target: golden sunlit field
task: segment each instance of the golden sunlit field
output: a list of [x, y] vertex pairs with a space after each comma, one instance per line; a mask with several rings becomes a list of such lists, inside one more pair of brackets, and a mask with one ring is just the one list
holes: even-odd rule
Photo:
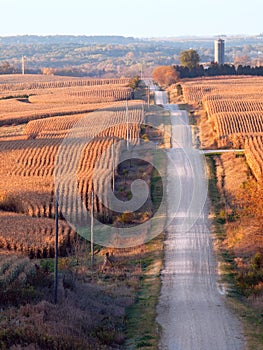
[[[22, 228], [20, 233], [10, 234], [10, 227], [6, 224], [1, 226], [2, 247], [22, 252], [31, 251], [31, 256], [43, 256], [43, 244], [45, 245], [44, 256], [52, 256], [49, 252], [54, 243], [53, 234], [53, 229], [48, 219], [54, 218], [54, 172], [57, 153], [65, 137], [75, 124], [87, 117], [87, 113], [100, 108], [99, 112], [89, 113], [88, 126], [82, 126], [75, 133], [80, 138], [82, 133], [86, 137], [95, 138], [82, 151], [82, 157], [77, 171], [81, 197], [85, 199], [88, 207], [92, 184], [92, 172], [97, 160], [110, 145], [120, 139], [125, 139], [126, 135], [126, 111], [125, 102], [117, 102], [131, 97], [131, 88], [127, 87], [128, 79], [90, 80], [84, 80], [36, 76], [0, 76], [0, 83], [0, 125], [5, 125], [0, 128], [0, 206], [8, 215], [9, 220], [19, 223], [17, 216], [21, 216], [20, 224]], [[129, 114], [130, 130], [130, 138], [134, 140], [139, 139], [140, 125], [143, 120], [142, 101], [131, 101]], [[111, 176], [112, 159], [104, 159], [99, 180], [102, 185], [106, 177]], [[35, 226], [35, 237], [38, 231], [37, 227], [41, 227], [38, 240], [32, 239], [31, 229]], [[96, 201], [94, 210], [103, 215], [103, 208]], [[30, 217], [30, 225], [21, 225], [24, 219]], [[74, 159], [74, 154], [80, 153], [78, 143], [72, 153]], [[11, 220], [10, 212], [14, 213], [17, 219]], [[121, 149], [119, 144], [116, 149], [116, 157]], [[111, 128], [113, 119], [116, 126]], [[22, 241], [27, 241], [27, 245], [22, 245]], [[69, 246], [70, 239], [66, 238]], [[99, 182], [93, 186], [100, 186]], [[69, 232], [73, 230], [68, 227]]]
[[[140, 310], [151, 308], [151, 315], [142, 326], [153, 335], [151, 343], [156, 344], [157, 336], [151, 328], [155, 321], [155, 306], [160, 288], [158, 274], [161, 268], [162, 239], [158, 238], [147, 245], [141, 245], [135, 248], [110, 250], [113, 268], [102, 269], [103, 259], [107, 249], [95, 244], [95, 263], [91, 266], [90, 243], [79, 236], [59, 212], [58, 228], [59, 240], [59, 262], [58, 305], [53, 304], [53, 290], [55, 243], [55, 177], [58, 164], [57, 157], [60, 152], [59, 171], [75, 171], [75, 177], [62, 179], [58, 185], [63, 212], [70, 215], [80, 223], [83, 219], [83, 212], [72, 198], [74, 185], [77, 180], [77, 191], [86, 209], [90, 211], [93, 205], [94, 215], [100, 221], [120, 227], [129, 223], [131, 219], [142, 223], [153, 215], [154, 205], [149, 199], [142, 212], [138, 212], [133, 218], [117, 213], [112, 213], [106, 207], [109, 189], [105, 185], [113, 177], [113, 165], [118, 164], [128, 136], [131, 145], [139, 144], [141, 135], [146, 140], [162, 138], [162, 132], [155, 133], [146, 127], [141, 128], [147, 113], [159, 115], [156, 107], [148, 111], [144, 100], [145, 94], [144, 87], [136, 94], [143, 99], [134, 100], [134, 91], [128, 86], [130, 79], [83, 79], [34, 75], [1, 75], [0, 80], [0, 265], [1, 304], [3, 316], [0, 321], [0, 349], [19, 349], [28, 346], [33, 349], [112, 349], [118, 347], [126, 341], [124, 317], [132, 319], [137, 311], [129, 308], [134, 304], [139, 290], [147, 295], [149, 291], [143, 286], [149, 278], [155, 281], [154, 292], [156, 296], [148, 306], [141, 305]], [[154, 168], [149, 164], [136, 164], [131, 161], [115, 169], [115, 195], [124, 202], [131, 198], [130, 186], [138, 174], [150, 185]], [[128, 337], [138, 337], [133, 341], [138, 342], [145, 334], [131, 324], [132, 334]], [[61, 151], [63, 144], [70, 139], [76, 140], [65, 153]], [[102, 193], [102, 198], [95, 197], [92, 204], [91, 191]], [[150, 276], [143, 280], [144, 272]], [[57, 325], [54, 331], [54, 321]]]
[[196, 80], [197, 81], [187, 82], [183, 84], [184, 96], [186, 102], [202, 105], [207, 117], [207, 123], [213, 132], [213, 142], [219, 148], [232, 148], [241, 149], [245, 148], [245, 153], [251, 170], [258, 179], [261, 167], [260, 142], [263, 131], [263, 78], [257, 77], [230, 77], [224, 78], [220, 78]]

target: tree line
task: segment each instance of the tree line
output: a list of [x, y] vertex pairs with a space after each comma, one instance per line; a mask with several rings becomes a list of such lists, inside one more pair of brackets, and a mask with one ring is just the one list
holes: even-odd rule
[[206, 77], [229, 75], [246, 75], [263, 76], [263, 66], [255, 67], [238, 65], [240, 66], [236, 67], [234, 65], [230, 64], [219, 65], [219, 64], [212, 62], [207, 68], [202, 65], [197, 65], [196, 67], [190, 68], [180, 65], [173, 66], [174, 70], [178, 73], [178, 75], [181, 79], [185, 78]]
[[207, 77], [217, 76], [234, 75], [242, 75], [263, 76], [263, 66], [258, 66], [252, 67], [248, 65], [244, 66], [240, 64], [236, 67], [235, 65], [231, 64], [226, 64], [222, 65], [212, 61], [209, 65], [205, 66], [200, 63], [200, 55], [193, 49], [188, 50], [180, 52], [180, 65], [164, 66], [160, 66], [154, 69], [153, 74], [153, 80], [163, 86], [168, 86], [176, 82], [180, 79], [188, 78]]

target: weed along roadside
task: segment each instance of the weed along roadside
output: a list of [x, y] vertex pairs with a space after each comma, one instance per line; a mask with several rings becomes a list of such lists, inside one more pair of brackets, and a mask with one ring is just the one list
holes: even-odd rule
[[131, 306], [127, 309], [126, 320], [126, 332], [127, 340], [124, 345], [124, 348], [130, 350], [139, 348], [142, 349], [146, 348], [149, 349], [158, 349], [159, 333], [158, 325], [156, 322], [156, 308], [159, 297], [161, 285], [160, 274], [163, 262], [163, 243], [164, 235], [162, 234], [147, 244], [146, 245], [146, 253], [141, 258], [140, 263], [142, 267], [142, 273], [138, 287], [135, 304]]
[[[135, 304], [130, 307], [127, 311], [127, 336], [128, 340], [125, 344], [126, 349], [146, 348], [149, 349], [158, 349], [160, 331], [159, 326], [155, 319], [157, 315], [156, 310], [160, 294], [161, 284], [160, 274], [163, 267], [164, 249], [163, 244], [164, 238], [164, 234], [160, 234], [158, 237], [146, 244], [146, 253], [142, 258], [141, 263], [143, 267], [140, 283], [140, 287], [138, 291]], [[155, 169], [152, 175], [152, 184], [151, 188], [154, 205], [158, 204], [162, 196], [162, 190], [166, 188], [163, 183], [161, 187], [160, 181], [165, 181], [159, 177]], [[162, 158], [157, 160], [162, 162], [161, 166], [165, 169], [164, 159]], [[160, 221], [164, 219], [166, 218], [160, 218]]]

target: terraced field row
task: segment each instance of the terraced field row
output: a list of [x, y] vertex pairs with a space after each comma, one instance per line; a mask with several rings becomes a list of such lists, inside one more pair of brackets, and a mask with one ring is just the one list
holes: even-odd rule
[[5, 296], [3, 295], [14, 288], [21, 288], [25, 287], [28, 282], [30, 283], [36, 274], [36, 269], [34, 264], [27, 258], [11, 255], [0, 254], [0, 290], [1, 298]]
[[[140, 131], [144, 116], [142, 101], [129, 100], [133, 97], [133, 91], [128, 85], [130, 79], [84, 79], [59, 77], [9, 75], [11, 76], [0, 76], [0, 213], [1, 218], [0, 249], [20, 252], [31, 257], [45, 257], [54, 255], [55, 180], [60, 170], [65, 171], [65, 176], [59, 184], [62, 189], [59, 200], [61, 209], [81, 222], [86, 219], [87, 212], [91, 207], [91, 190], [102, 192], [102, 199], [95, 196], [94, 205], [95, 214], [107, 220], [108, 214], [107, 203], [109, 187], [114, 173], [118, 176], [117, 169], [113, 170], [113, 164], [117, 165], [122, 150], [126, 149], [127, 137], [130, 141], [131, 147], [139, 142]], [[59, 230], [60, 242], [60, 254], [65, 255], [67, 250], [74, 244], [75, 232], [68, 225], [60, 212]], [[81, 206], [72, 196], [72, 190], [75, 196], [81, 199]], [[128, 100], [129, 110], [127, 114], [126, 103], [122, 100]], [[58, 159], [62, 160], [62, 164], [57, 164]], [[64, 146], [70, 145], [66, 152]]]
[[25, 124], [32, 120], [42, 119], [47, 118], [54, 117], [58, 117], [77, 114], [82, 114], [91, 112], [106, 105], [97, 104], [89, 103], [87, 104], [75, 104], [69, 105], [65, 104], [62, 106], [57, 106], [53, 104], [46, 104], [44, 108], [43, 108], [35, 109], [33, 105], [30, 110], [16, 111], [1, 113], [0, 111], [0, 126]]
[[263, 97], [263, 78], [259, 77], [232, 77], [234, 78], [197, 79], [193, 81], [183, 83], [184, 99], [189, 103], [194, 103], [201, 102], [206, 112], [207, 118], [214, 133], [214, 138], [218, 148], [244, 148], [247, 162], [257, 181], [262, 181], [263, 157]]
[[187, 103], [192, 104], [201, 102], [206, 96], [218, 94], [228, 95], [239, 94], [250, 94], [259, 93], [263, 91], [263, 81], [262, 77], [228, 76], [230, 77], [222, 77], [195, 79], [191, 81], [185, 82], [182, 83], [183, 92], [184, 98]]
[[217, 77], [213, 79], [198, 79], [194, 81], [183, 83], [185, 96], [185, 100], [192, 103], [201, 102], [206, 112], [209, 121], [214, 132], [214, 137], [217, 143], [218, 147], [236, 147], [234, 146], [244, 147], [244, 142], [247, 135], [260, 132], [263, 132], [262, 120], [263, 114], [263, 79], [260, 77], [230, 77], [226, 78], [222, 77]]
[[262, 182], [263, 178], [263, 132], [262, 134], [256, 135], [252, 135], [246, 139], [245, 144], [245, 155], [249, 166], [252, 171], [258, 182]]
[[[0, 248], [25, 254], [32, 258], [37, 258], [54, 257], [55, 235], [55, 227], [53, 219], [39, 218], [34, 218], [20, 214], [0, 212], [1, 223], [0, 232]], [[65, 256], [76, 239], [76, 235], [73, 229], [69, 227], [65, 221], [59, 220], [59, 246], [61, 256]], [[7, 235], [7, 231], [10, 233]], [[1, 263], [0, 265], [0, 271], [1, 269]]]
[[248, 100], [238, 99], [238, 97], [233, 96], [232, 99], [219, 99], [211, 101], [207, 101], [203, 104], [207, 112], [208, 116], [209, 117], [210, 117], [217, 113], [227, 112], [235, 113], [244, 112], [263, 111], [263, 98], [259, 99]]
[[213, 114], [210, 120], [217, 134], [218, 147], [232, 146], [236, 148], [241, 148], [244, 144], [244, 139], [242, 136], [246, 137], [248, 135], [256, 133], [263, 132], [263, 112], [258, 112], [224, 112]]
[[[127, 115], [128, 117], [128, 134], [132, 145], [139, 142], [140, 126], [144, 119], [144, 113], [141, 103], [133, 102], [129, 104], [128, 116], [125, 103], [113, 105], [109, 108], [87, 114], [56, 118], [39, 119], [28, 123], [24, 130], [26, 139], [22, 140], [0, 140], [0, 204], [9, 215], [9, 220], [18, 223], [11, 232], [7, 225], [3, 225], [0, 234], [0, 246], [5, 249], [16, 250], [27, 254], [32, 257], [51, 256], [54, 236], [54, 217], [55, 213], [54, 202], [54, 177], [57, 168], [65, 172], [65, 176], [59, 184], [61, 190], [60, 201], [62, 211], [81, 222], [86, 220], [86, 211], [91, 209], [91, 193], [92, 189], [103, 194], [102, 199], [95, 196], [94, 209], [98, 216], [107, 218], [108, 212], [106, 206], [108, 198], [108, 184], [113, 176], [113, 161], [117, 165], [122, 148], [126, 148], [127, 126]], [[60, 244], [61, 254], [65, 254], [65, 246], [69, 247], [73, 230], [62, 220], [60, 226]], [[85, 210], [74, 200], [74, 196], [81, 198]], [[55, 162], [59, 152], [61, 156], [62, 167]], [[68, 139], [70, 148], [64, 151], [62, 146], [67, 143]], [[30, 224], [20, 227], [27, 219], [31, 219]], [[115, 146], [113, 159], [112, 146], [113, 142]], [[30, 225], [34, 227], [33, 231], [27, 229]], [[52, 137], [58, 132], [61, 137]], [[17, 214], [9, 212], [14, 210]], [[67, 173], [70, 177], [69, 181]]]
[[89, 87], [83, 87], [68, 89], [70, 88], [65, 88], [57, 90], [45, 90], [45, 93], [38, 93], [37, 95], [29, 96], [28, 101], [34, 104], [44, 104], [42, 103], [55, 104], [61, 103], [66, 104], [75, 104], [100, 103], [101, 101], [106, 102], [111, 102], [124, 100], [132, 98], [132, 89], [126, 86], [122, 85], [101, 85], [103, 86]]
[[21, 82], [17, 83], [13, 81], [13, 82], [8, 81], [8, 77], [2, 77], [0, 80], [0, 91], [19, 91], [28, 90], [51, 89], [66, 88], [70, 87], [83, 86], [112, 85], [120, 85], [129, 84], [129, 78], [111, 79], [76, 79], [78, 78], [72, 79], [58, 79], [57, 77], [53, 77], [45, 78], [46, 81], [39, 81], [39, 75], [32, 76], [28, 75], [20, 78]]

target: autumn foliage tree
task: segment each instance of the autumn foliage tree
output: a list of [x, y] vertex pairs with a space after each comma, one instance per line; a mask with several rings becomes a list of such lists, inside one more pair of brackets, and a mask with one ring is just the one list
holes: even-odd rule
[[55, 71], [55, 69], [47, 67], [43, 67], [45, 68], [42, 68], [42, 74], [45, 75], [54, 75]]
[[175, 69], [174, 67], [170, 66], [160, 66], [156, 68], [155, 68], [152, 74], [153, 80], [159, 84], [160, 85], [164, 86], [168, 86], [177, 82], [179, 78], [179, 74]]
[[134, 92], [139, 86], [140, 80], [140, 78], [137, 74], [136, 76], [132, 77], [129, 82], [128, 86], [133, 89]]
[[196, 68], [199, 64], [200, 60], [200, 57], [196, 50], [190, 49], [189, 50], [181, 51], [180, 54], [180, 63], [181, 65], [190, 69]]
[[17, 69], [15, 67], [11, 66], [9, 62], [7, 61], [6, 61], [0, 64], [0, 74], [14, 74], [18, 73]]
[[261, 181], [260, 183], [253, 181], [249, 181], [251, 182], [244, 183], [237, 196], [237, 208], [238, 206], [240, 216], [244, 216], [252, 218], [252, 217], [256, 219], [255, 221], [263, 227], [263, 184]]

